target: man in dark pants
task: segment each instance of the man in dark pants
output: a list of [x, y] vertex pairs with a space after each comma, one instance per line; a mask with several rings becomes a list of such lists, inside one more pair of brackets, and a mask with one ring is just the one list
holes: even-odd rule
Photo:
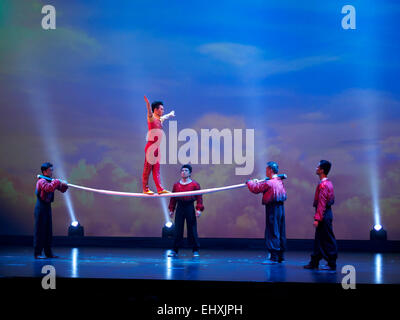
[[[34, 228], [34, 255], [35, 259], [45, 258], [41, 256], [43, 248], [46, 258], [58, 258], [52, 252], [51, 246], [52, 240], [52, 215], [51, 204], [54, 200], [54, 192], [56, 189], [64, 193], [68, 188], [67, 183], [58, 179], [56, 179], [49, 181], [41, 177], [37, 182], [35, 191], [37, 199], [35, 207], [34, 216], [35, 223]], [[53, 174], [53, 165], [47, 161], [41, 167], [42, 174], [47, 177], [51, 178]]]
[[266, 174], [269, 179], [260, 181], [252, 180], [247, 181], [248, 189], [253, 193], [263, 193], [262, 204], [265, 204], [266, 214], [266, 220], [265, 237], [267, 249], [270, 254], [270, 258], [262, 263], [267, 264], [274, 264], [284, 262], [284, 253], [286, 246], [285, 215], [284, 202], [287, 198], [286, 192], [282, 181], [278, 176], [279, 167], [277, 163], [272, 161], [267, 163]]
[[321, 268], [324, 270], [336, 271], [337, 245], [332, 226], [333, 215], [331, 207], [334, 203], [334, 191], [332, 182], [328, 180], [327, 176], [331, 168], [331, 163], [325, 160], [321, 160], [316, 170], [316, 174], [320, 177], [320, 182], [316, 189], [313, 206], [316, 208], [316, 212], [314, 216], [314, 225], [316, 228], [314, 246], [314, 251], [311, 256], [311, 260], [308, 265], [303, 267], [307, 269], [318, 269], [319, 262], [323, 257], [328, 263], [328, 268]]
[[[194, 196], [172, 197], [169, 204], [170, 217], [173, 217], [175, 208], [176, 206], [175, 229], [175, 236], [173, 249], [168, 256], [173, 257], [177, 257], [179, 248], [183, 246], [184, 223], [186, 219], [187, 227], [187, 235], [189, 242], [193, 247], [193, 256], [198, 258], [200, 245], [199, 243], [197, 231], [197, 222], [196, 218], [200, 217], [204, 208], [201, 195], [196, 195]], [[191, 179], [192, 167], [189, 165], [183, 165], [181, 168], [181, 180], [174, 184], [172, 192], [181, 192], [192, 191], [201, 189], [199, 183]], [[194, 205], [194, 201], [196, 201], [196, 211]]]

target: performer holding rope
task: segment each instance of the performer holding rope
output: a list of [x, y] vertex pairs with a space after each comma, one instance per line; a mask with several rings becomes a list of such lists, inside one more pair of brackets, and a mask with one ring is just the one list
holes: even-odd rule
[[34, 227], [34, 255], [35, 259], [44, 259], [41, 255], [43, 248], [46, 258], [58, 258], [53, 253], [51, 248], [52, 238], [52, 215], [51, 204], [54, 200], [54, 192], [56, 189], [63, 193], [67, 191], [69, 185], [65, 181], [51, 178], [53, 174], [53, 165], [47, 161], [46, 163], [42, 164], [41, 169], [43, 176], [37, 180], [35, 194], [36, 192], [37, 201], [35, 206], [34, 217], [35, 222]]
[[266, 171], [267, 179], [259, 181], [255, 180], [249, 180], [247, 183], [248, 189], [253, 193], [263, 193], [262, 204], [265, 205], [266, 213], [266, 217], [265, 238], [267, 249], [270, 254], [270, 258], [262, 263], [267, 264], [272, 264], [281, 263], [284, 259], [284, 253], [286, 246], [285, 217], [284, 202], [288, 197], [282, 181], [278, 174], [279, 167], [277, 163], [272, 161], [267, 163]]
[[[148, 182], [149, 176], [151, 171], [153, 173], [153, 177], [157, 190], [157, 194], [170, 193], [161, 186], [160, 177], [160, 167], [159, 158], [160, 160], [159, 148], [155, 149], [153, 154], [150, 154], [154, 149], [150, 147], [158, 141], [159, 145], [158, 137], [154, 137], [154, 141], [148, 140], [148, 141], [145, 147], [145, 158], [142, 179], [143, 193], [148, 195], [152, 195], [155, 193], [149, 189]], [[151, 104], [151, 107], [149, 101], [145, 95], [144, 97], [146, 103], [147, 111], [147, 121], [149, 133], [153, 130], [157, 129], [162, 130], [162, 123], [167, 119], [175, 116], [174, 110], [163, 117], [164, 107], [162, 101], [156, 101]], [[155, 164], [148, 161], [153, 155], [156, 159]]]

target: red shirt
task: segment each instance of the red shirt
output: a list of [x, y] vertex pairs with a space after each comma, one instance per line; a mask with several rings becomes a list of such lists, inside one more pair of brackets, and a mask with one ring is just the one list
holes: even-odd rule
[[286, 191], [284, 187], [283, 182], [280, 178], [276, 177], [268, 180], [264, 180], [256, 182], [249, 180], [247, 184], [248, 189], [253, 193], [257, 194], [263, 192], [262, 204], [266, 205], [270, 204], [274, 202], [282, 202], [286, 200], [287, 196]]
[[319, 184], [316, 189], [313, 206], [316, 208], [316, 212], [314, 218], [314, 219], [318, 221], [322, 221], [324, 213], [327, 207], [329, 207], [334, 204], [335, 199], [333, 185], [331, 181], [327, 179], [323, 179]]
[[[196, 201], [196, 210], [204, 211], [204, 208], [202, 200], [202, 195], [192, 195], [194, 196], [172, 197], [170, 198], [169, 209], [172, 213], [175, 209], [177, 201]], [[186, 184], [181, 184], [180, 181], [176, 182], [173, 186], [172, 192], [184, 192], [189, 191], [200, 190], [201, 189], [200, 184], [193, 180], [190, 183]]]
[[55, 179], [51, 182], [44, 179], [39, 179], [37, 183], [36, 184], [36, 193], [42, 201], [46, 202], [50, 202], [49, 203], [54, 201], [54, 192], [56, 189], [62, 192], [63, 193], [68, 190], [68, 186], [60, 181], [61, 180]]
[[[156, 129], [162, 130], [162, 123], [160, 119], [157, 119], [154, 115], [152, 119], [152, 121], [147, 120], [148, 128], [148, 134], [149, 134], [151, 130]], [[146, 157], [147, 155], [147, 151], [149, 147], [157, 141], [158, 141], [159, 137], [158, 135], [154, 135], [151, 139], [154, 139], [152, 140], [147, 140], [147, 142], [145, 147]], [[157, 157], [158, 157], [158, 149], [159, 151], [158, 147], [154, 152], [154, 156]], [[148, 137], [148, 135], [146, 139], [150, 138]]]
[[52, 180], [51, 182], [45, 179], [42, 178], [37, 181], [36, 188], [36, 193], [42, 201], [47, 202], [49, 203], [54, 201], [54, 191], [57, 189], [63, 193], [68, 189], [67, 185], [60, 182], [60, 180], [56, 179]]
[[151, 121], [150, 122], [148, 118], [147, 124], [148, 122], [148, 129], [149, 131], [153, 129], [161, 129], [163, 128], [161, 120], [157, 118], [154, 116], [153, 115], [153, 120]]

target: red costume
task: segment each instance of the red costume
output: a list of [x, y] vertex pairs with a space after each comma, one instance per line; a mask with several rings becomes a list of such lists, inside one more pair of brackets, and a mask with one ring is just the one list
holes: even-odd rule
[[281, 179], [277, 177], [273, 177], [273, 178], [268, 180], [264, 180], [257, 182], [250, 180], [247, 183], [248, 188], [251, 192], [256, 194], [263, 193], [262, 202], [263, 205], [267, 205], [274, 202], [281, 202], [286, 200], [286, 192], [283, 183]]
[[[150, 146], [158, 141], [158, 137], [154, 137], [154, 141], [147, 141], [145, 148], [145, 158], [143, 171], [142, 180], [143, 190], [145, 191], [149, 189], [148, 182], [149, 177], [151, 170], [153, 173], [153, 179], [155, 183], [158, 193], [164, 189], [161, 185], [160, 178], [160, 164], [158, 160], [155, 164], [152, 164], [147, 161], [148, 157], [147, 152]], [[149, 132], [154, 129], [158, 129], [162, 130], [162, 124], [161, 120], [153, 116], [151, 121], [147, 120]], [[157, 148], [154, 153], [154, 157], [159, 157], [159, 148]]]
[[332, 222], [333, 220], [333, 213], [331, 207], [334, 202], [334, 191], [332, 182], [326, 178], [323, 178], [320, 182], [316, 189], [313, 206], [317, 209], [314, 218], [318, 223], [315, 232], [314, 251], [312, 255], [310, 264], [311, 268], [318, 268], [319, 262], [323, 257], [327, 261], [330, 268], [336, 271], [336, 262], [338, 249], [337, 248], [337, 244], [333, 230]]
[[318, 185], [316, 189], [313, 206], [316, 208], [316, 212], [314, 218], [314, 219], [318, 221], [322, 221], [324, 216], [324, 212], [334, 204], [334, 198], [335, 200], [333, 185], [331, 181], [326, 178], [321, 181]]
[[[197, 223], [194, 205], [194, 201], [196, 201], [196, 211], [203, 211], [204, 209], [201, 195], [195, 195], [193, 196], [171, 197], [169, 205], [169, 211], [174, 212], [176, 206], [175, 227], [174, 252], [177, 253], [179, 248], [183, 246], [184, 223], [186, 219], [187, 229], [187, 235], [189, 243], [193, 246], [193, 252], [198, 252], [200, 245], [197, 230]], [[200, 190], [200, 184], [193, 180], [187, 184], [183, 184], [179, 181], [174, 184], [172, 192], [180, 192]]]
[[265, 205], [266, 215], [265, 240], [267, 248], [271, 255], [271, 260], [279, 262], [282, 262], [284, 259], [283, 255], [286, 248], [286, 240], [285, 217], [284, 202], [287, 198], [286, 191], [282, 181], [276, 174], [270, 179], [256, 182], [251, 180], [247, 182], [248, 189], [253, 193], [263, 193], [262, 204]]
[[37, 181], [36, 188], [36, 193], [39, 198], [43, 201], [47, 203], [50, 203], [54, 201], [54, 191], [57, 190], [61, 191], [63, 194], [68, 189], [68, 185], [64, 184], [59, 181], [61, 180], [55, 179], [50, 182], [44, 179], [40, 179]]
[[50, 257], [53, 256], [51, 248], [52, 240], [52, 215], [51, 204], [54, 200], [54, 193], [56, 189], [64, 193], [69, 187], [56, 178], [50, 182], [42, 178], [37, 181], [35, 193], [37, 198], [34, 213], [34, 218], [35, 222], [34, 229], [34, 252], [35, 256], [39, 256], [44, 249], [46, 257]]
[[[178, 201], [191, 202], [196, 201], [196, 210], [201, 211], [205, 210], [204, 209], [202, 198], [202, 195], [194, 195], [194, 196], [172, 197], [171, 197], [169, 205], [169, 211], [172, 212], [175, 210], [176, 205]], [[193, 180], [190, 183], [186, 184], [181, 184], [180, 181], [176, 182], [173, 186], [173, 188], [172, 192], [184, 192], [189, 191], [200, 190], [200, 184]]]

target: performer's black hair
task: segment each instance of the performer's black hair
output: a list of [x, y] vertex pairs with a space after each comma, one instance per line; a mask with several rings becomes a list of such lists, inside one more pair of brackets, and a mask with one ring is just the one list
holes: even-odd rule
[[277, 174], [279, 170], [279, 167], [277, 163], [272, 161], [271, 161], [267, 163], [267, 167], [271, 168], [274, 173]]
[[161, 101], [156, 101], [152, 102], [151, 106], [153, 113], [155, 109], [161, 107], [159, 106], [163, 105], [163, 102]]
[[319, 164], [319, 167], [324, 171], [325, 175], [329, 175], [328, 174], [331, 168], [331, 163], [329, 161], [325, 160], [321, 160]]
[[192, 166], [188, 164], [186, 164], [182, 166], [181, 169], [181, 170], [185, 168], [187, 168], [191, 174], [192, 172]]
[[50, 162], [46, 162], [42, 164], [41, 166], [41, 170], [42, 174], [43, 172], [51, 167], [53, 167], [53, 163], [52, 165]]

